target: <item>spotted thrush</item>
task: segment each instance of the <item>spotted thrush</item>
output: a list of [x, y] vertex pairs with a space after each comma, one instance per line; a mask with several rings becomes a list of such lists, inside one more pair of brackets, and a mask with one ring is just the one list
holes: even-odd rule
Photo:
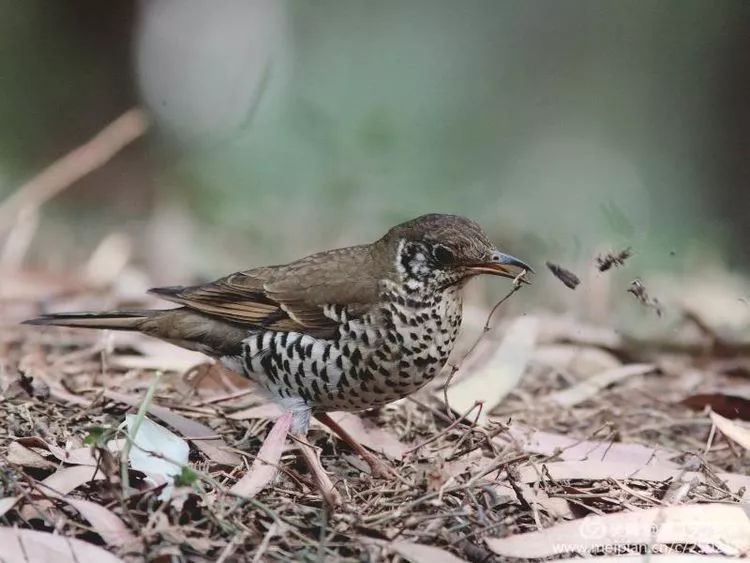
[[[456, 215], [428, 214], [394, 227], [374, 243], [320, 252], [284, 265], [261, 267], [239, 272], [201, 286], [156, 288], [149, 291], [180, 306], [172, 309], [119, 312], [52, 314], [26, 321], [32, 324], [138, 331], [218, 359], [222, 365], [247, 377], [283, 409], [293, 414], [291, 432], [304, 437], [312, 414], [331, 426], [337, 426], [325, 413], [338, 410], [357, 411], [383, 405], [413, 393], [435, 377], [446, 362], [456, 340], [462, 317], [462, 288], [469, 279], [481, 273], [513, 278], [530, 266], [498, 250], [475, 222]], [[380, 474], [383, 466], [356, 443], [355, 447]], [[341, 428], [333, 428], [351, 443]]]

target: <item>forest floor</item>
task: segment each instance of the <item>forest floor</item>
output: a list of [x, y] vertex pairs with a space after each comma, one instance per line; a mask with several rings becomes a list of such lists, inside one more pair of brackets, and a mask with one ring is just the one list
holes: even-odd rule
[[[609, 328], [546, 313], [518, 315], [498, 313], [495, 326], [483, 331], [484, 315], [467, 314], [467, 335], [460, 343], [448, 392], [442, 390], [449, 372], [416, 395], [372, 412], [336, 415], [341, 425], [396, 470], [393, 479], [373, 479], [362, 460], [323, 427], [313, 426], [309, 435], [342, 498], [341, 506], [329, 508], [313, 485], [292, 441], [283, 450], [258, 452], [278, 413], [259, 402], [242, 380], [195, 355], [139, 336], [21, 326], [7, 320], [22, 315], [16, 307], [0, 330], [0, 540], [2, 561], [175, 561], [410, 561], [418, 563], [517, 561], [634, 555], [648, 561], [677, 561], [693, 553], [721, 560], [750, 555], [750, 425], [750, 345], [718, 334], [697, 316], [688, 313], [666, 340], [640, 341]], [[276, 479], [263, 461], [280, 469]]]

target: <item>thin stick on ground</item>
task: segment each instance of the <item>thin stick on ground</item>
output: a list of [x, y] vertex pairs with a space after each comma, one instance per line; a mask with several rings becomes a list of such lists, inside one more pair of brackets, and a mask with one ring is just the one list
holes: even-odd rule
[[4, 229], [24, 210], [38, 208], [53, 197], [83, 177], [106, 163], [126, 146], [144, 134], [149, 126], [148, 118], [141, 108], [132, 108], [113, 121], [86, 143], [73, 150], [53, 163], [26, 183], [21, 186], [0, 204], [0, 229]]

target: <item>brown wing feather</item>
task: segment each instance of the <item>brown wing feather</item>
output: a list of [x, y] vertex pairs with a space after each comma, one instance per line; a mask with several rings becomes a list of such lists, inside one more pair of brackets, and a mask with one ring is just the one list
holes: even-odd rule
[[351, 315], [366, 311], [378, 297], [378, 278], [371, 274], [373, 266], [367, 247], [351, 247], [317, 254], [283, 266], [263, 267], [233, 274], [208, 284], [189, 287], [154, 288], [151, 292], [164, 298], [207, 315], [245, 326], [283, 331], [296, 331], [326, 335], [334, 332], [338, 323], [324, 314], [325, 305], [346, 305]]

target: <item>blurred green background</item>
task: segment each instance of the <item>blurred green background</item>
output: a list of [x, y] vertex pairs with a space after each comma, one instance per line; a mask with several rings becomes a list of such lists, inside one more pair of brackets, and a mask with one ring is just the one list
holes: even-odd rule
[[0, 15], [0, 116], [0, 196], [6, 196], [55, 159], [82, 143], [131, 106], [143, 104], [155, 120], [148, 135], [47, 204], [27, 260], [33, 264], [64, 270], [85, 259], [108, 232], [125, 232], [134, 240], [135, 258], [161, 283], [181, 282], [267, 262], [282, 262], [319, 249], [372, 240], [393, 224], [427, 211], [462, 213], [482, 223], [503, 248], [542, 268], [545, 259], [577, 266], [603, 250], [632, 245], [642, 266], [679, 270], [708, 259], [732, 269], [745, 269], [750, 255], [750, 195], [748, 191], [750, 134], [750, 3], [745, 0], [566, 0], [419, 0], [397, 1], [147, 0], [143, 2], [84, 0], [3, 0]]

